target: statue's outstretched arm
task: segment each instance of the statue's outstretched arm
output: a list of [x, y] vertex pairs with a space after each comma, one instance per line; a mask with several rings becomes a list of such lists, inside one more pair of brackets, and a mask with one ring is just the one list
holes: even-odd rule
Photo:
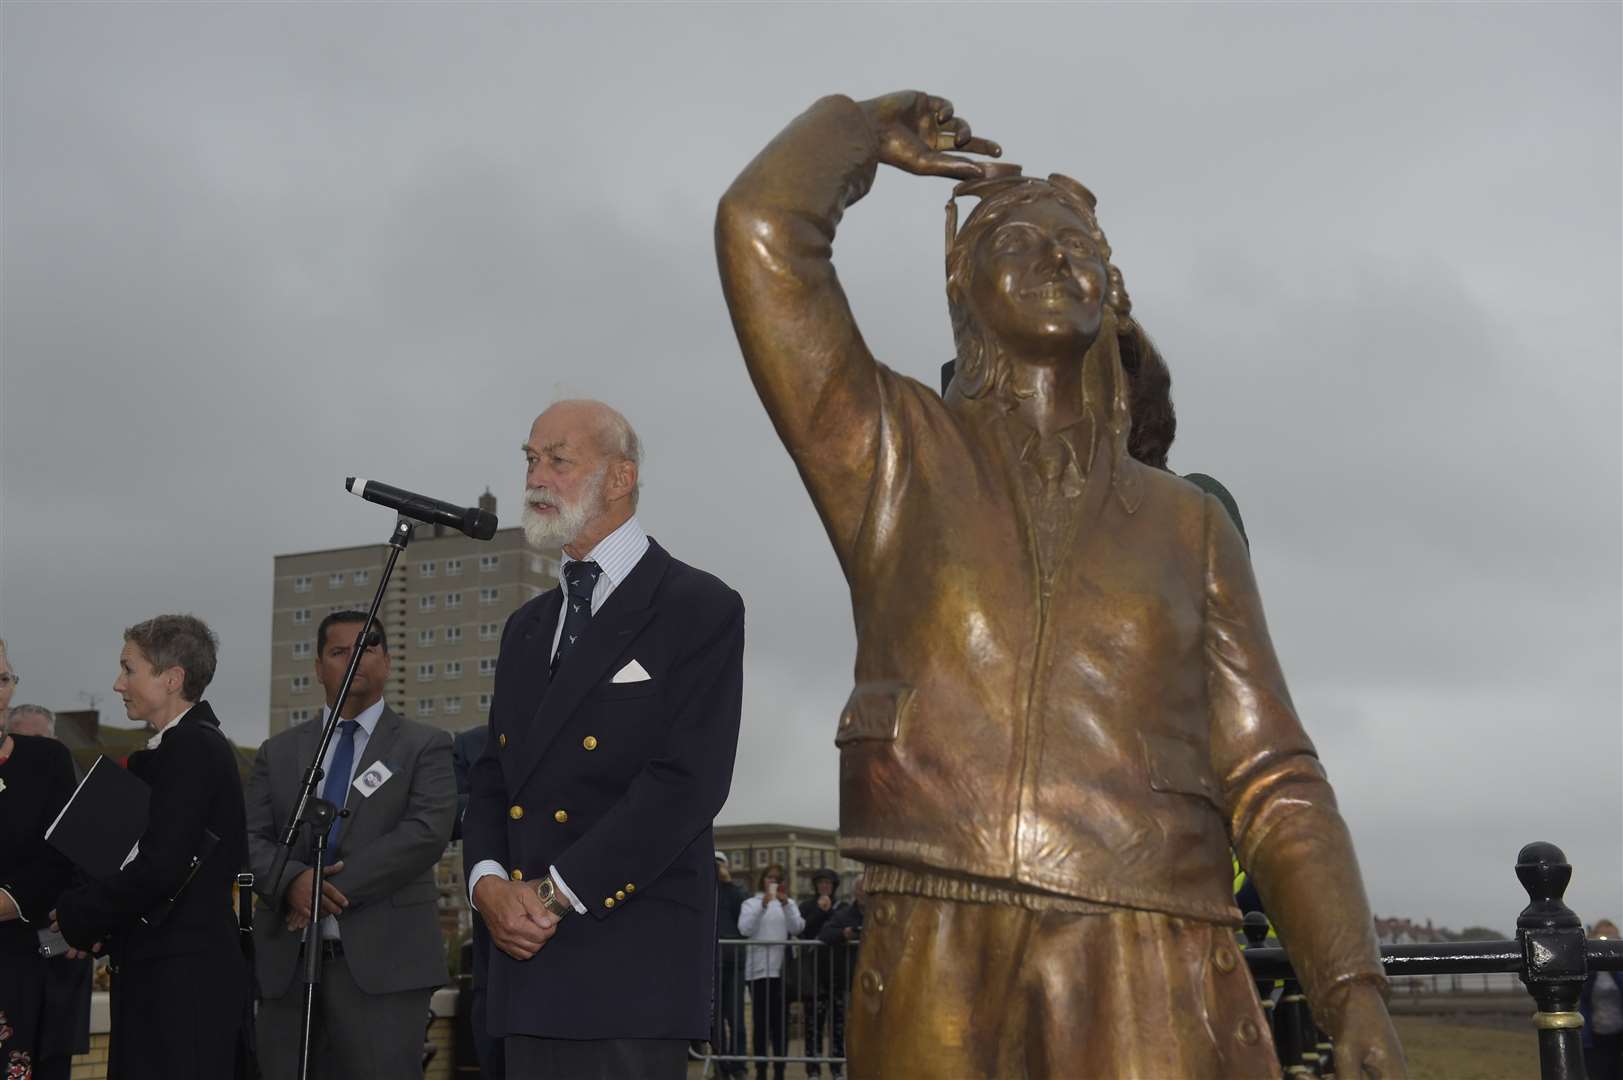
[[1219, 502], [1206, 496], [1206, 647], [1213, 761], [1234, 844], [1242, 865], [1250, 872], [1289, 954], [1320, 1025], [1330, 1032], [1337, 1045], [1337, 1075], [1396, 1078], [1404, 1075], [1404, 1058], [1385, 1010], [1386, 986], [1371, 915], [1351, 839], [1323, 769], [1293, 707], [1266, 625], [1261, 602], [1244, 541]]
[[741, 173], [719, 202], [715, 231], [718, 261], [724, 293], [752, 380], [824, 517], [839, 555], [848, 556], [867, 504], [878, 438], [879, 406], [875, 362], [856, 325], [831, 261], [833, 234], [846, 208], [868, 192], [881, 161], [912, 172], [966, 178], [982, 176], [983, 164], [943, 152], [939, 146], [996, 155], [996, 145], [974, 137], [945, 100], [913, 91], [860, 102], [838, 96], [821, 99], [784, 129]]

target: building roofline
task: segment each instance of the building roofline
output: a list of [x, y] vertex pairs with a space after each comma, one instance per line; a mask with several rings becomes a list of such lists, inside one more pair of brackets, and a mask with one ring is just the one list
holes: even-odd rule
[[[388, 547], [388, 541], [377, 541], [379, 542], [332, 548], [274, 554], [273, 559], [295, 558], [315, 555], [334, 554]], [[468, 538], [459, 533], [454, 533], [448, 536], [434, 537], [436, 536], [414, 537], [412, 542], [417, 543], [429, 542], [438, 539]], [[511, 526], [497, 530], [492, 539], [523, 531], [521, 526]]]

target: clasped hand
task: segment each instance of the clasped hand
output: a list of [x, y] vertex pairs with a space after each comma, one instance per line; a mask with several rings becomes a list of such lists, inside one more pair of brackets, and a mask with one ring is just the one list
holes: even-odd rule
[[[89, 958], [102, 952], [104, 944], [100, 941], [96, 941], [88, 950], [82, 950], [69, 945], [64, 955], [69, 959], [76, 960]], [[57, 909], [52, 909], [49, 914], [50, 924], [50, 931], [61, 934]]]
[[[311, 897], [314, 869], [310, 868], [303, 871], [294, 878], [284, 894], [287, 930], [292, 931], [301, 931], [312, 922], [311, 909]], [[332, 883], [331, 878], [341, 872], [344, 866], [343, 860], [338, 860], [324, 870], [321, 909], [322, 915], [338, 915], [351, 904], [346, 896]]]
[[479, 879], [474, 889], [474, 905], [485, 922], [493, 942], [507, 954], [519, 960], [528, 960], [540, 950], [556, 931], [559, 918], [545, 909], [532, 884], [508, 880], [492, 875], [488, 875]]

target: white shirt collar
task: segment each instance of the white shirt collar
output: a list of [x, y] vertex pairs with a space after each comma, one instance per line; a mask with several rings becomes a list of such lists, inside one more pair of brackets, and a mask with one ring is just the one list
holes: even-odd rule
[[560, 589], [564, 588], [563, 571], [569, 564], [578, 561], [592, 561], [597, 563], [612, 585], [617, 586], [625, 580], [649, 548], [649, 540], [637, 517], [634, 515], [603, 539], [581, 560], [572, 559], [567, 553], [561, 553], [560, 566]]
[[[380, 697], [376, 702], [354, 718], [359, 724], [361, 730], [369, 739], [377, 724], [386, 705], [384, 699]], [[324, 726], [330, 713], [330, 708], [324, 704], [322, 708], [321, 722]]]
[[176, 716], [172, 721], [149, 738], [145, 747], [150, 750], [157, 749], [165, 734], [176, 726], [185, 715], [194, 707], [189, 704], [186, 709]]

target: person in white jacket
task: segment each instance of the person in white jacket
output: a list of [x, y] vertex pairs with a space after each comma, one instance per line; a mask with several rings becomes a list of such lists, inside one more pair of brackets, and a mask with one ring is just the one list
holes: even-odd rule
[[[787, 1022], [783, 975], [786, 945], [747, 947], [745, 976], [750, 988], [753, 1027], [752, 1054], [758, 1058], [766, 1057], [766, 1033], [770, 1029], [774, 1057], [783, 1058], [787, 1053]], [[783, 887], [784, 868], [775, 864], [763, 870], [759, 880], [759, 891], [744, 901], [739, 915], [739, 930], [741, 937], [758, 941], [785, 942], [804, 929], [805, 923], [797, 907]], [[783, 1080], [786, 1062], [780, 1060], [773, 1065], [774, 1080]], [[756, 1080], [766, 1080], [766, 1064], [758, 1061], [756, 1068]]]

